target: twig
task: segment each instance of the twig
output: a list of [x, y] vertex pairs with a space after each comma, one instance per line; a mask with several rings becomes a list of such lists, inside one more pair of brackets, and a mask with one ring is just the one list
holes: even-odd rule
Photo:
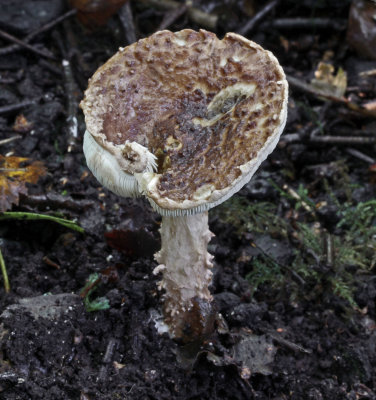
[[200, 26], [205, 27], [211, 30], [215, 30], [217, 25], [218, 20], [218, 16], [216, 15], [205, 12], [199, 9], [194, 7], [188, 6], [187, 14], [190, 20]]
[[295, 77], [289, 75], [285, 75], [290, 85], [295, 88], [312, 95], [317, 98], [331, 101], [342, 104], [346, 106], [351, 110], [356, 112], [366, 117], [376, 118], [376, 111], [368, 110], [363, 107], [356, 104], [350, 101], [344, 97], [340, 97], [328, 94], [328, 93], [318, 90], [311, 85], [306, 83]]
[[39, 65], [40, 65], [45, 68], [59, 77], [62, 77], [63, 74], [61, 70], [56, 66], [52, 63], [46, 60], [42, 59], [39, 60]]
[[4, 259], [0, 247], [0, 266], [3, 277], [4, 283], [5, 292], [8, 293], [10, 292], [10, 285], [9, 281], [6, 267]]
[[99, 381], [105, 381], [107, 377], [109, 364], [112, 362], [115, 352], [116, 351], [118, 346], [118, 342], [115, 338], [111, 338], [108, 343], [102, 362], [104, 365], [101, 366], [98, 378]]
[[326, 259], [326, 263], [328, 267], [332, 267], [334, 264], [334, 253], [333, 238], [331, 234], [327, 232], [325, 234], [325, 241]]
[[236, 32], [242, 35], [246, 35], [247, 34], [254, 29], [256, 25], [260, 23], [263, 18], [279, 3], [279, 0], [273, 0], [268, 3], [258, 12], [242, 27]]
[[39, 209], [58, 210], [62, 209], [77, 212], [81, 212], [90, 207], [95, 203], [91, 200], [83, 199], [85, 200], [76, 200], [69, 196], [65, 196], [58, 194], [54, 192], [48, 192], [47, 194], [37, 195], [21, 195], [19, 204], [23, 207], [28, 206]]
[[285, 346], [291, 350], [296, 351], [302, 352], [304, 353], [311, 354], [312, 352], [311, 350], [303, 348], [303, 347], [292, 342], [269, 331], [265, 331], [261, 330], [265, 333], [266, 333], [274, 340], [278, 343]]
[[139, 3], [142, 4], [147, 7], [154, 7], [161, 10], [170, 10], [176, 8], [178, 8], [181, 4], [176, 1], [172, 0], [140, 0]]
[[[218, 17], [219, 16], [205, 12], [195, 7], [191, 6], [191, 1], [187, 5], [188, 8], [187, 13], [190, 20], [200, 26], [213, 30], [217, 27]], [[148, 8], [153, 7], [160, 10], [171, 10], [176, 9], [181, 7], [182, 3], [172, 0], [140, 0], [137, 2]]]
[[182, 4], [180, 7], [166, 12], [161, 23], [160, 24], [157, 29], [157, 31], [166, 29], [168, 28], [178, 19], [185, 13], [187, 12], [187, 8], [186, 4]]
[[65, 81], [66, 94], [68, 102], [67, 111], [68, 116], [66, 118], [68, 134], [68, 138], [67, 141], [68, 147], [67, 151], [70, 152], [76, 148], [79, 136], [78, 133], [78, 128], [77, 113], [78, 103], [74, 93], [76, 89], [76, 85], [73, 76], [72, 70], [70, 64], [69, 60], [63, 60], [62, 63], [64, 73]]
[[354, 127], [337, 127], [336, 125], [335, 129], [338, 134], [342, 136], [374, 136], [376, 133], [376, 132], [370, 129], [354, 129]]
[[[63, 26], [64, 40], [58, 31], [54, 31], [55, 36], [62, 55], [62, 58], [69, 61], [71, 66], [72, 73], [72, 77], [80, 86], [83, 89], [87, 87], [87, 79], [82, 75], [88, 76], [90, 72], [90, 69], [84, 58], [82, 53], [79, 49], [79, 47], [76, 36], [73, 29], [71, 20], [67, 20], [63, 22]], [[77, 71], [76, 75], [73, 71]]]
[[[75, 15], [77, 11], [73, 9], [52, 21], [41, 27], [32, 32], [23, 39], [23, 43], [28, 43], [35, 37], [40, 34], [49, 30], [58, 24], [71, 16]], [[21, 46], [20, 44], [14, 44], [9, 46], [1, 48], [0, 49], [0, 55], [4, 55], [14, 51], [22, 47]]]
[[7, 144], [11, 142], [19, 139], [23, 137], [20, 135], [15, 135], [15, 136], [1, 140], [0, 141], [0, 145], [2, 145]]
[[347, 100], [343, 97], [338, 97], [319, 90], [315, 88], [303, 81], [295, 77], [288, 75], [286, 75], [289, 84], [293, 87], [310, 94], [316, 97], [320, 98], [320, 97], [325, 99], [341, 103], [346, 104]]
[[327, 18], [301, 18], [280, 18], [269, 21], [262, 24], [260, 28], [263, 29], [267, 28], [280, 29], [327, 29], [342, 30], [346, 28], [346, 20], [333, 19]]
[[295, 190], [286, 184], [283, 185], [283, 190], [287, 192], [292, 198], [300, 202], [300, 203], [304, 209], [308, 212], [313, 215], [315, 215], [315, 211], [313, 207], [311, 206], [305, 201], [302, 198]]
[[22, 102], [10, 105], [0, 107], [0, 115], [9, 113], [15, 111], [17, 111], [23, 108], [34, 104], [38, 101], [39, 101], [39, 97], [38, 99], [26, 100]]
[[60, 265], [59, 265], [51, 260], [49, 257], [45, 256], [42, 259], [43, 262], [48, 265], [58, 270], [62, 269], [61, 268]]
[[305, 281], [298, 273], [288, 266], [284, 264], [282, 264], [278, 262], [271, 256], [261, 247], [254, 243], [258, 250], [268, 259], [276, 264], [283, 269], [287, 270], [290, 274], [291, 272], [292, 277], [296, 279], [297, 282], [301, 285], [305, 285], [306, 283]]
[[[73, 73], [72, 66], [72, 55], [75, 54], [76, 56], [77, 63], [81, 65], [80, 53], [76, 50], [72, 50], [76, 48], [75, 43], [75, 38], [69, 26], [69, 21], [65, 21], [63, 27], [64, 27], [65, 41], [63, 39], [59, 31], [54, 31], [53, 36], [63, 58], [62, 63], [64, 78], [65, 90], [65, 94], [67, 101], [67, 116], [66, 120], [67, 124], [66, 131], [67, 129], [67, 151], [70, 152], [77, 148], [79, 136], [78, 133], [78, 123], [77, 119], [78, 101], [77, 96], [79, 92]], [[70, 51], [67, 51], [66, 47], [70, 48]], [[86, 68], [83, 64], [81, 68]]]
[[[304, 137], [298, 133], [285, 134], [281, 136], [280, 144], [283, 146], [289, 143], [300, 142], [319, 143], [342, 144], [351, 144], [355, 145], [360, 144], [371, 144], [376, 143], [376, 137], [362, 136], [350, 136], [328, 135], [317, 135], [318, 130], [314, 130], [309, 138]], [[361, 159], [365, 160], [364, 157], [368, 157], [359, 152], [357, 154], [348, 152]], [[373, 159], [368, 158], [366, 162]], [[356, 149], [352, 151], [357, 152]]]
[[313, 135], [309, 138], [309, 142], [314, 143], [319, 143], [342, 144], [372, 144], [376, 143], [376, 137], [357, 137], [337, 136], [333, 136], [329, 135], [317, 136]]
[[1, 30], [0, 31], [0, 36], [5, 39], [9, 41], [13, 42], [40, 56], [51, 59], [56, 59], [51, 53], [40, 50], [29, 44]]
[[16, 82], [17, 82], [18, 79], [14, 78], [0, 78], [0, 84], [12, 84]]
[[25, 212], [2, 212], [0, 215], [0, 221], [5, 220], [13, 219], [20, 220], [48, 220], [59, 224], [68, 228], [76, 231], [80, 233], [84, 233], [84, 229], [77, 224], [76, 222], [69, 220], [48, 215], [42, 214], [33, 213]]
[[376, 69], [373, 69], [365, 71], [359, 73], [359, 76], [364, 77], [372, 76], [376, 75]]
[[301, 135], [298, 133], [290, 133], [288, 134], [283, 134], [281, 137], [279, 144], [282, 145], [289, 143], [292, 143], [301, 141], [302, 139]]
[[133, 16], [130, 4], [130, 2], [126, 2], [121, 8], [118, 13], [120, 21], [123, 27], [126, 41], [128, 45], [133, 43], [137, 41], [136, 33]]
[[372, 164], [376, 164], [376, 159], [370, 157], [355, 149], [349, 148], [348, 149], [347, 147], [346, 152], [355, 157], [372, 165]]

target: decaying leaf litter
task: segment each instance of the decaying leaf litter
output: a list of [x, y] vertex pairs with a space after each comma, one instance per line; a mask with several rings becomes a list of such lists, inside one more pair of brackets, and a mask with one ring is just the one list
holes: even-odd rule
[[[3, 33], [0, 62], [0, 151], [3, 163], [11, 157], [28, 158], [27, 165], [42, 163], [47, 172], [32, 183], [15, 187], [19, 194], [18, 204], [6, 207], [16, 218], [0, 221], [2, 254], [12, 290], [2, 295], [0, 398], [9, 399], [201, 398], [375, 399], [375, 309], [376, 287], [374, 276], [376, 239], [375, 162], [375, 60], [356, 47], [354, 13], [349, 20], [350, 2], [252, 2], [162, 2], [145, 1], [125, 3], [105, 22], [101, 12], [94, 15], [88, 28], [76, 20], [75, 11], [61, 1], [40, 2], [43, 18], [36, 18], [29, 9], [20, 20], [15, 2], [3, 2], [0, 22]], [[145, 202], [119, 199], [101, 187], [87, 171], [81, 150], [84, 121], [77, 105], [92, 73], [123, 45], [161, 29], [179, 30], [187, 27], [209, 29], [221, 36], [228, 31], [237, 31], [274, 52], [287, 73], [290, 85], [289, 118], [277, 150], [239, 194], [213, 211], [209, 228], [216, 234], [208, 248], [215, 257], [213, 293], [222, 318], [218, 318], [216, 333], [203, 342], [182, 348], [154, 329], [161, 305], [155, 277], [150, 273], [156, 265], [152, 255], [159, 246], [159, 218]], [[84, 229], [83, 234], [51, 221], [25, 220], [21, 213], [59, 218]], [[1, 170], [2, 193], [6, 193], [12, 171], [7, 164]], [[25, 164], [10, 167], [24, 172]], [[364, 1], [365, 8], [372, 7], [372, 1]], [[2, 204], [12, 199], [2, 196]]]

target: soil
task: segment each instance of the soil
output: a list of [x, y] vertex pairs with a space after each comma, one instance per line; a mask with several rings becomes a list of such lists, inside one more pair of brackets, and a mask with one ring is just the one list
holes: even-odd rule
[[[0, 399], [72, 399], [89, 400], [124, 399], [178, 399], [337, 400], [376, 399], [376, 280], [373, 268], [362, 273], [350, 262], [344, 267], [351, 277], [351, 298], [338, 294], [328, 282], [339, 276], [330, 260], [310, 265], [321, 278], [314, 281], [302, 278], [292, 269], [298, 254], [308, 251], [292, 233], [299, 222], [308, 222], [313, 230], [320, 226], [329, 234], [338, 234], [339, 205], [349, 200], [355, 205], [375, 199], [375, 119], [349, 109], [344, 103], [328, 102], [292, 85], [287, 126], [278, 147], [253, 179], [236, 197], [249, 205], [267, 201], [275, 205], [275, 214], [285, 221], [289, 234], [274, 233], [273, 222], [265, 233], [251, 227], [239, 231], [239, 226], [221, 217], [221, 210], [210, 212], [210, 229], [216, 235], [209, 247], [215, 261], [213, 283], [211, 287], [218, 313], [215, 332], [200, 342], [182, 346], [155, 329], [161, 310], [161, 295], [156, 286], [158, 278], [151, 273], [156, 266], [153, 255], [160, 245], [159, 232], [160, 218], [143, 199], [122, 199], [101, 187], [88, 170], [81, 150], [84, 127], [83, 115], [77, 106], [90, 77], [134, 32], [139, 39], [157, 30], [163, 20], [171, 30], [202, 27], [182, 9], [178, 12], [131, 2], [135, 32], [116, 13], [105, 24], [93, 30], [85, 27], [72, 15], [29, 42], [36, 48], [54, 55], [51, 59], [23, 48], [2, 54], [1, 50], [10, 44], [4, 38], [0, 41], [0, 140], [19, 135], [17, 139], [0, 145], [1, 154], [25, 157], [43, 162], [48, 172], [29, 188], [12, 210], [57, 215], [76, 221], [86, 232], [79, 233], [50, 221], [0, 220], [0, 245], [10, 280], [11, 292], [0, 289]], [[345, 41], [350, 2], [304, 0], [300, 2], [285, 0], [274, 6], [246, 36], [273, 51], [288, 74], [309, 83], [322, 59], [348, 72], [348, 93], [356, 103], [374, 100], [376, 83], [374, 76], [360, 80], [358, 73], [376, 69], [376, 62], [361, 58]], [[34, 7], [17, 19], [24, 2], [6, 0], [0, 6], [0, 29], [21, 38], [70, 10], [63, 1], [35, 1]], [[220, 15], [215, 31], [219, 36], [244, 26], [252, 17], [252, 8], [263, 9], [263, 2], [215, 0], [193, 4], [211, 15]], [[276, 265], [285, 266], [288, 271], [280, 282], [266, 279], [256, 286], [248, 277], [254, 270], [261, 250]], [[316, 142], [311, 134], [317, 127], [324, 136], [368, 136], [369, 142]], [[282, 17], [295, 19], [302, 17], [324, 21], [321, 25], [272, 27]], [[304, 199], [300, 187], [308, 188], [308, 198], [318, 207], [315, 216], [291, 198], [297, 194], [301, 205]], [[102, 309], [88, 312], [88, 293], [92, 301], [104, 296], [109, 304]], [[338, 185], [338, 165], [343, 166], [348, 184]], [[21, 113], [31, 126], [16, 127], [14, 122]], [[99, 273], [91, 288], [81, 292], [90, 276]], [[278, 190], [286, 185], [295, 193], [288, 198]], [[78, 117], [78, 138], [74, 137], [73, 117]], [[327, 181], [335, 192], [324, 189]], [[328, 17], [334, 24], [323, 24]], [[290, 140], [296, 133], [299, 140]]]

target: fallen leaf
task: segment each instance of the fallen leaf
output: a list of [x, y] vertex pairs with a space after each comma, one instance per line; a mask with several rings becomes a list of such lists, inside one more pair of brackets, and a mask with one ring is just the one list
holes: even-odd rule
[[27, 120], [23, 114], [21, 114], [16, 117], [15, 122], [13, 126], [13, 130], [20, 133], [24, 133], [29, 132], [32, 128], [32, 123]]
[[16, 206], [18, 203], [20, 194], [27, 194], [27, 190], [26, 183], [36, 183], [41, 176], [45, 175], [46, 170], [42, 162], [34, 161], [34, 162], [27, 158], [11, 156], [7, 157], [0, 155], [0, 213], [10, 209], [14, 203]]
[[343, 97], [346, 91], [347, 85], [347, 76], [345, 71], [341, 68], [339, 68], [336, 75], [334, 73], [335, 69], [333, 65], [324, 62], [320, 62], [316, 71], [315, 72], [315, 78], [311, 82], [312, 86], [318, 90], [328, 95], [339, 97]]

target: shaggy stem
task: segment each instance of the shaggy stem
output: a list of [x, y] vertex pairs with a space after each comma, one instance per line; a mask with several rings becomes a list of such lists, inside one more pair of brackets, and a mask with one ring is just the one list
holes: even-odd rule
[[165, 321], [169, 326], [171, 335], [176, 338], [181, 338], [185, 336], [199, 337], [204, 333], [206, 314], [210, 314], [210, 303], [212, 299], [209, 288], [212, 276], [212, 257], [207, 251], [207, 245], [213, 235], [208, 229], [208, 212], [190, 216], [172, 217], [163, 217], [160, 231], [162, 242], [162, 249], [154, 256], [160, 265], [156, 268], [155, 273], [163, 271], [163, 277], [159, 284], [159, 289], [164, 289], [164, 305]]

